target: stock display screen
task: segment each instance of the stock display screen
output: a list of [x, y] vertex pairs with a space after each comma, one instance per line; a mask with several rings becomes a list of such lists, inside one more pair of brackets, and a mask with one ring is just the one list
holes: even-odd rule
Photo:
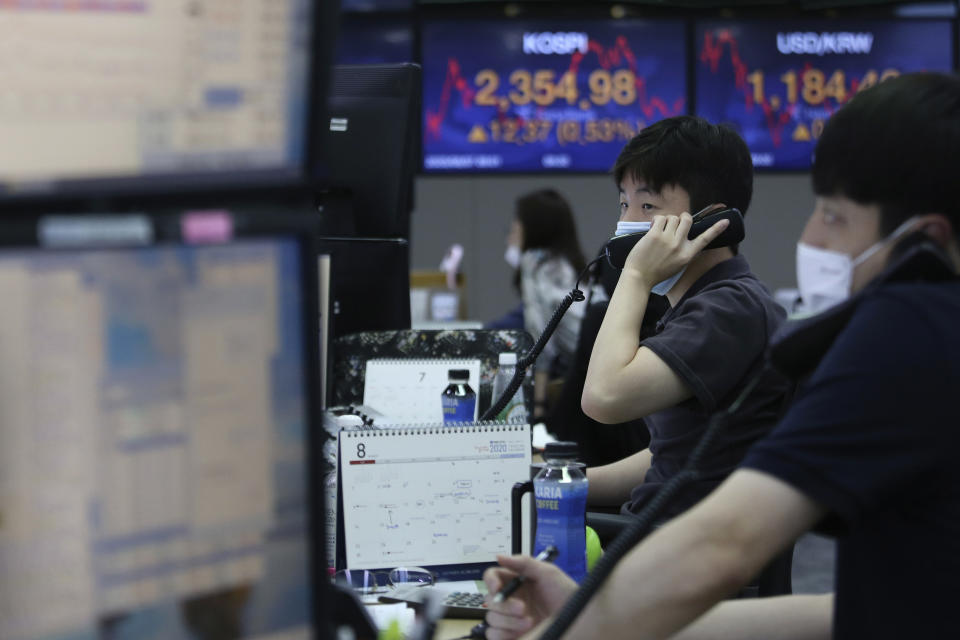
[[815, 143], [830, 116], [859, 91], [900, 74], [913, 71], [948, 71], [952, 69], [952, 27], [948, 21], [902, 20], [782, 21], [707, 21], [696, 23], [694, 48], [696, 113], [710, 121], [734, 124], [749, 145], [755, 167], [804, 170], [810, 167]]
[[685, 27], [681, 20], [613, 20], [599, 21], [527, 20], [425, 21], [422, 31], [423, 97], [423, 163], [425, 172], [602, 172], [610, 169], [624, 143], [651, 122], [687, 112]]

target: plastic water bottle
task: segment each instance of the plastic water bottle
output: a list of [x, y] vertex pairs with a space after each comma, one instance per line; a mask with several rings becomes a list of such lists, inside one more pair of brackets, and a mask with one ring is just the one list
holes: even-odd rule
[[[495, 402], [500, 399], [516, 372], [517, 357], [516, 353], [510, 352], [499, 353], [499, 367], [493, 382], [492, 395], [492, 401]], [[528, 422], [528, 418], [524, 398], [522, 385], [495, 418], [513, 424], [524, 424]]]
[[448, 385], [441, 395], [442, 411], [444, 424], [467, 423], [474, 421], [476, 404], [476, 394], [469, 384], [469, 377], [470, 373], [468, 369], [450, 369], [448, 373]]
[[561, 442], [548, 442], [544, 455], [546, 465], [533, 480], [537, 519], [534, 556], [550, 545], [554, 545], [560, 550], [555, 563], [576, 582], [581, 582], [587, 573], [585, 517], [588, 483], [584, 470], [585, 464], [577, 462], [578, 446], [575, 442]]

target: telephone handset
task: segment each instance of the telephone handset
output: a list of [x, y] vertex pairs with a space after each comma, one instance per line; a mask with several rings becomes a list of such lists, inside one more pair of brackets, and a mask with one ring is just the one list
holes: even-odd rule
[[[719, 221], [725, 219], [729, 221], [727, 228], [704, 249], [712, 249], [734, 245], [742, 241], [745, 235], [742, 213], [737, 208], [727, 208], [695, 218], [688, 235], [689, 240], [697, 237]], [[647, 234], [646, 230], [613, 237], [606, 243], [605, 254], [609, 263], [619, 269], [623, 268], [628, 254], [635, 244]]]

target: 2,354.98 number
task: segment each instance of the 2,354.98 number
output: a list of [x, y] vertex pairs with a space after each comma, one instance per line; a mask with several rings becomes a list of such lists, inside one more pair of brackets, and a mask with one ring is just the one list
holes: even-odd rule
[[[579, 94], [575, 74], [568, 70], [557, 79], [555, 70], [538, 70], [533, 72], [523, 69], [517, 69], [510, 73], [508, 80], [512, 88], [505, 97], [514, 105], [524, 105], [532, 102], [540, 106], [548, 106], [558, 99], [564, 99], [570, 106], [578, 102]], [[587, 83], [590, 91], [589, 100], [593, 105], [602, 106], [612, 101], [620, 105], [628, 105], [636, 102], [636, 76], [630, 69], [622, 69], [611, 72], [604, 69], [596, 69], [589, 74]], [[474, 102], [478, 106], [495, 106], [503, 104], [504, 98], [496, 95], [501, 80], [499, 75], [494, 69], [483, 69], [477, 73], [474, 80], [477, 90]]]

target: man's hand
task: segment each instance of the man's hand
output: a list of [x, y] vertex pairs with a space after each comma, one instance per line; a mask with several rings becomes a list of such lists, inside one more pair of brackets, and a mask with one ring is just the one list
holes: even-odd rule
[[486, 616], [488, 627], [486, 638], [496, 640], [517, 638], [559, 610], [566, 601], [577, 589], [577, 584], [553, 564], [538, 561], [526, 556], [498, 556], [499, 567], [490, 568], [484, 574], [483, 578], [491, 597], [517, 575], [525, 576], [524, 584], [510, 598], [500, 603], [489, 602], [489, 611]]
[[725, 230], [730, 223], [726, 220], [720, 220], [703, 233], [692, 240], [687, 237], [693, 222], [692, 216], [684, 211], [680, 216], [666, 215], [658, 215], [653, 218], [650, 230], [633, 248], [628, 255], [624, 267], [624, 274], [634, 273], [648, 290], [658, 283], [674, 275]]

